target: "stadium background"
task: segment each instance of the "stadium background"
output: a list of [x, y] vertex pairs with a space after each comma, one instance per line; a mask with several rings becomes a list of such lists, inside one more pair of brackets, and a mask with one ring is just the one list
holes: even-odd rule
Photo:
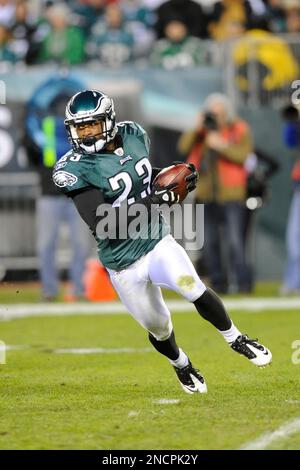
[[[232, 84], [223, 79], [222, 66], [212, 67], [185, 71], [177, 71], [175, 75], [166, 71], [149, 69], [141, 71], [133, 68], [111, 72], [101, 69], [93, 74], [74, 69], [73, 73], [84, 79], [88, 86], [106, 90], [115, 100], [120, 121], [122, 117], [142, 122], [151, 134], [153, 162], [159, 165], [168, 165], [178, 156], [176, 146], [180, 132], [190, 127], [205, 97], [215, 91], [227, 92]], [[265, 207], [259, 210], [255, 256], [258, 279], [281, 279], [285, 259], [284, 240], [288, 208], [291, 194], [289, 175], [293, 161], [291, 154], [282, 141], [282, 121], [280, 111], [270, 105], [263, 108], [253, 109], [242, 106], [238, 107], [239, 114], [249, 122], [253, 131], [256, 145], [273, 155], [280, 163], [281, 171], [270, 182], [271, 196]], [[22, 183], [32, 182], [21, 175], [31, 170], [20, 156], [21, 151], [19, 143], [21, 125], [20, 120], [24, 114], [24, 101], [30, 97], [35, 87], [52, 74], [52, 68], [41, 69], [0, 74], [0, 78], [7, 86], [7, 108], [11, 114], [13, 126], [8, 129], [2, 126], [2, 132], [10, 133], [14, 144], [1, 169], [2, 187], [3, 192], [8, 181], [7, 173]], [[16, 257], [15, 249], [20, 253], [22, 244], [26, 251], [26, 243], [20, 231], [18, 240], [12, 240], [9, 248], [3, 239], [7, 233], [7, 226], [2, 226], [1, 239], [1, 263], [3, 267], [10, 268], [8, 257]], [[12, 214], [2, 213], [8, 224], [15, 223], [15, 218], [11, 221]], [[34, 254], [32, 245], [25, 255], [30, 257]], [[13, 178], [13, 186], [18, 186]], [[23, 267], [27, 260], [22, 260]]]
[[[235, 64], [232, 58], [233, 42], [216, 42], [206, 37], [207, 49], [211, 51], [210, 64], [186, 69], [178, 69], [174, 72], [151, 66], [148, 62], [124, 64], [115, 70], [95, 62], [87, 68], [82, 66], [72, 66], [72, 74], [82, 79], [87, 87], [103, 89], [115, 99], [119, 120], [128, 119], [140, 121], [150, 133], [152, 138], [152, 158], [154, 164], [167, 165], [178, 156], [177, 141], [181, 132], [193, 126], [198, 112], [206, 96], [215, 91], [220, 91], [228, 94], [240, 115], [248, 121], [253, 131], [255, 146], [267, 152], [280, 163], [280, 171], [270, 182], [270, 197], [265, 206], [256, 213], [257, 228], [252, 256], [258, 279], [281, 280], [285, 259], [284, 236], [291, 191], [289, 175], [293, 162], [290, 151], [283, 145], [281, 109], [284, 105], [289, 104], [293, 90], [286, 83], [271, 93], [265, 91], [262, 99], [260, 91], [261, 83], [259, 66], [249, 63], [248, 75], [252, 84], [257, 84], [250, 90], [246, 103], [235, 85]], [[34, 241], [34, 232], [26, 240], [21, 230], [16, 230], [14, 240], [7, 235], [13, 231], [14, 224], [27, 224], [28, 230], [32, 222], [33, 212], [24, 222], [24, 213], [20, 216], [28, 195], [28, 211], [32, 210], [32, 199], [36, 199], [38, 192], [38, 182], [26, 160], [20, 141], [22, 133], [25, 104], [38, 85], [54, 74], [61, 67], [53, 64], [31, 65], [27, 67], [18, 62], [15, 66], [2, 64], [0, 71], [0, 79], [5, 84], [6, 114], [2, 111], [2, 117], [0, 121], [2, 153], [0, 164], [1, 217], [4, 222], [0, 231], [0, 265], [4, 276], [6, 270], [21, 267], [36, 268]], [[282, 39], [296, 52], [300, 46], [297, 36], [280, 34]], [[8, 191], [13, 191], [14, 195], [6, 203], [4, 194], [8, 195]], [[13, 206], [20, 217], [10, 211]]]

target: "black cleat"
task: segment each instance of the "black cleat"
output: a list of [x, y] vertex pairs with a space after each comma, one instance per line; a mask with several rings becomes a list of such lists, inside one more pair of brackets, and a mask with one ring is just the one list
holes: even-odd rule
[[240, 335], [234, 342], [230, 344], [231, 348], [238, 353], [244, 355], [248, 359], [254, 364], [259, 367], [263, 367], [271, 363], [272, 359], [272, 354], [269, 350], [259, 343], [258, 343], [257, 339], [253, 340], [246, 335]]
[[197, 369], [194, 368], [189, 360], [188, 365], [182, 368], [180, 368], [173, 366], [182, 387], [185, 392], [190, 394], [197, 393], [207, 393], [207, 387], [204, 378]]

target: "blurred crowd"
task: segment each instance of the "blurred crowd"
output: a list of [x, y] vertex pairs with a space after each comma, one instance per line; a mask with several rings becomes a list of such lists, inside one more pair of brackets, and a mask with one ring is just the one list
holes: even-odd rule
[[[294, 0], [124, 0], [0, 0], [0, 63], [33, 65], [48, 63], [57, 63], [61, 65], [74, 65], [93, 61], [104, 66], [114, 68], [129, 62], [149, 63], [155, 66], [170, 69], [204, 64], [211, 62], [209, 42], [222, 43], [226, 41], [244, 38], [252, 31], [249, 37], [268, 39], [281, 33], [296, 34], [300, 32], [300, 1]], [[240, 61], [244, 50], [242, 46], [236, 53], [236, 60]]]

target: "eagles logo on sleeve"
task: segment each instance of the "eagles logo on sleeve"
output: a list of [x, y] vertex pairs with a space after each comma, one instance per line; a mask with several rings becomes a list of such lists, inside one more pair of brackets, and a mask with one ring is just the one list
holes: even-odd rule
[[54, 182], [57, 186], [62, 188], [68, 186], [73, 186], [78, 180], [77, 176], [71, 173], [64, 171], [58, 171], [53, 174], [53, 180]]

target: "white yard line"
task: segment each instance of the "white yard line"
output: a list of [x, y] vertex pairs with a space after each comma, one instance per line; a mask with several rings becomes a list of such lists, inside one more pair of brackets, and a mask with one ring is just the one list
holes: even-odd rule
[[300, 418], [296, 418], [287, 422], [282, 425], [277, 429], [275, 431], [266, 433], [262, 435], [258, 438], [243, 445], [239, 450], [262, 450], [267, 448], [271, 444], [277, 441], [279, 442], [284, 440], [300, 431]]
[[0, 351], [18, 350], [22, 350], [30, 348], [30, 346], [28, 345], [12, 345], [0, 344]]
[[138, 417], [140, 413], [139, 411], [131, 410], [128, 414], [128, 418]]
[[[0, 320], [9, 320], [17, 318], [24, 318], [38, 316], [46, 316], [55, 315], [59, 316], [78, 315], [91, 315], [95, 314], [100, 315], [107, 314], [105, 315], [123, 314], [127, 312], [121, 302], [86, 303], [82, 302], [78, 303], [53, 303], [17, 304], [13, 305], [9, 304], [0, 304]], [[224, 304], [229, 311], [239, 311], [257, 313], [267, 310], [300, 310], [300, 297], [295, 298], [246, 298], [225, 300]], [[184, 300], [166, 301], [169, 308], [172, 312], [180, 312], [195, 311], [194, 305]]]
[[161, 398], [163, 399], [159, 399], [153, 400], [153, 403], [156, 404], [163, 405], [176, 404], [180, 403], [180, 400], [178, 399], [169, 399]]

